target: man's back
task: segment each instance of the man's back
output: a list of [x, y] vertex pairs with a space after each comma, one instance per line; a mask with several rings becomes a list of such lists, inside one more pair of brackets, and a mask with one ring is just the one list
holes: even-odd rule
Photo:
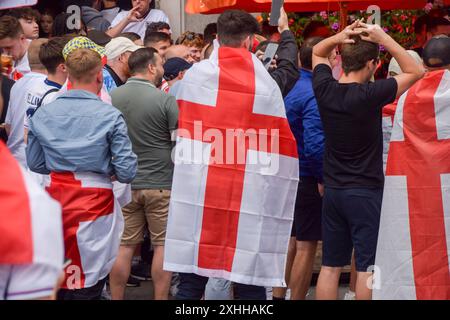
[[394, 101], [397, 93], [397, 83], [394, 79], [377, 81], [373, 83], [363, 84], [354, 83], [344, 84], [338, 83], [332, 76], [331, 67], [322, 64], [317, 66], [314, 72], [314, 88], [323, 124], [325, 137], [324, 176], [325, 185], [329, 187], [340, 188], [367, 187], [382, 187], [384, 182], [382, 160], [383, 143], [382, 138], [381, 115], [382, 107]]
[[5, 121], [10, 127], [10, 131], [7, 145], [14, 157], [19, 161], [22, 166], [26, 167], [24, 135], [24, 119], [27, 109], [31, 106], [35, 106], [47, 89], [44, 84], [46, 77], [44, 74], [32, 72], [26, 75], [14, 84], [11, 90], [9, 106]]
[[322, 169], [323, 147], [324, 143], [323, 130], [317, 104], [312, 85], [312, 72], [308, 70], [302, 69], [300, 73], [300, 78], [285, 99], [286, 112], [292, 132], [296, 138], [300, 162], [300, 176], [304, 177], [311, 176], [322, 180]]
[[[103, 102], [95, 95], [86, 91], [78, 90], [71, 90], [58, 97], [55, 101], [37, 110], [30, 120], [29, 148], [36, 136], [45, 153], [46, 168], [51, 171], [60, 172], [64, 171], [75, 172], [92, 172], [110, 175], [115, 174], [122, 177], [118, 172], [113, 170], [113, 161], [123, 161], [120, 168], [126, 172], [131, 172], [134, 165], [128, 157], [128, 150], [122, 150], [121, 143], [125, 144], [129, 141], [126, 135], [126, 126], [119, 111], [111, 106]], [[111, 161], [115, 151], [124, 152], [119, 159], [118, 155]], [[29, 162], [33, 161], [28, 152]]]
[[113, 105], [119, 109], [123, 114], [127, 123], [129, 135], [133, 146], [133, 151], [138, 155], [138, 173], [132, 184], [133, 189], [159, 189], [170, 190], [171, 188], [173, 171], [173, 162], [171, 158], [173, 143], [171, 137], [171, 131], [176, 130], [178, 119], [178, 107], [175, 98], [162, 92], [156, 88], [148, 81], [135, 78], [131, 78], [125, 85], [117, 89], [112, 92]]

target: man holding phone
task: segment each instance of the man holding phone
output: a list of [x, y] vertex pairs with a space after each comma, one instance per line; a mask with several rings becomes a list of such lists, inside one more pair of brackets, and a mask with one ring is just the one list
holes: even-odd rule
[[270, 61], [276, 60], [276, 68], [269, 68], [269, 73], [278, 85], [284, 98], [290, 92], [299, 78], [298, 69], [298, 49], [294, 34], [289, 30], [288, 17], [283, 7], [281, 5], [278, 22], [278, 29], [281, 35], [281, 39], [279, 44], [277, 50], [271, 50], [271, 44], [268, 45], [265, 51], [269, 50], [273, 52], [269, 55], [265, 57], [265, 52], [260, 51], [256, 52], [257, 57], [262, 60], [270, 57]]

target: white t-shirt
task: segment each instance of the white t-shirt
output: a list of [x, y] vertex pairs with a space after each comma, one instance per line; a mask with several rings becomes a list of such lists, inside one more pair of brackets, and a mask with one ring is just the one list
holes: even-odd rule
[[40, 73], [30, 72], [14, 84], [11, 90], [9, 105], [5, 121], [11, 128], [7, 143], [9, 149], [17, 161], [27, 169], [24, 138], [24, 120], [27, 110], [35, 108], [37, 104], [45, 93], [53, 87], [45, 83], [46, 75]]
[[36, 299], [52, 295], [58, 279], [64, 270], [49, 265], [41, 264], [31, 264], [27, 265], [0, 265], [0, 300], [23, 300]]
[[[41, 105], [42, 106], [54, 101], [56, 99], [56, 95], [61, 88], [59, 84], [52, 82], [45, 78], [43, 88], [32, 89], [29, 94], [34, 94], [39, 97], [37, 102], [41, 101]], [[37, 107], [37, 103], [35, 104], [30, 104], [27, 109], [24, 118], [24, 128], [27, 129], [29, 128], [29, 119], [34, 113]], [[50, 90], [54, 91], [46, 95]], [[42, 97], [44, 99], [42, 102]]]
[[[141, 22], [133, 22], [127, 25], [122, 32], [133, 32], [139, 34], [142, 40], [144, 39], [146, 30], [149, 24], [153, 22], [165, 22], [170, 24], [169, 19], [166, 14], [162, 11], [157, 9], [152, 9], [147, 15]], [[129, 11], [121, 11], [111, 23], [111, 27], [113, 27], [120, 23], [124, 18], [128, 15]]]
[[[29, 65], [28, 54], [25, 54], [20, 60], [16, 61], [15, 62], [10, 77], [13, 81], [19, 79], [26, 74], [31, 72], [30, 66]], [[17, 74], [21, 75], [17, 77]]]

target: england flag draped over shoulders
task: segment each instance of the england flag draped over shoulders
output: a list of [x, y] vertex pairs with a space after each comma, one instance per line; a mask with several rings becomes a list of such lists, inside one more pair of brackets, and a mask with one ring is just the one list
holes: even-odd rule
[[431, 71], [420, 81], [401, 97], [396, 111], [388, 158], [375, 270], [374, 299], [389, 299], [450, 300], [450, 271], [449, 267], [450, 231], [450, 78], [450, 71]]
[[288, 244], [291, 231], [299, 171], [297, 147], [287, 121], [281, 92], [260, 61], [247, 50], [221, 47], [214, 50], [210, 58], [195, 65], [187, 72], [179, 88], [177, 98], [180, 109], [177, 144], [174, 156], [175, 166], [165, 247], [164, 269], [176, 272], [194, 273], [205, 276], [222, 278], [240, 283], [264, 286], [285, 286], [284, 274]]
[[36, 5], [38, 1], [36, 0], [1, 0], [0, 3], [0, 10], [8, 9], [18, 7], [31, 6]]

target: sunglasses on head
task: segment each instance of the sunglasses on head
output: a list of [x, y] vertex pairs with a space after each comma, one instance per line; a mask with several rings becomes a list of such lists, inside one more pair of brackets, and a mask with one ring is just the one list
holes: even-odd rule
[[179, 39], [176, 44], [181, 44], [185, 42], [186, 41], [192, 41], [196, 39], [199, 35], [197, 33], [193, 32], [188, 32]]

